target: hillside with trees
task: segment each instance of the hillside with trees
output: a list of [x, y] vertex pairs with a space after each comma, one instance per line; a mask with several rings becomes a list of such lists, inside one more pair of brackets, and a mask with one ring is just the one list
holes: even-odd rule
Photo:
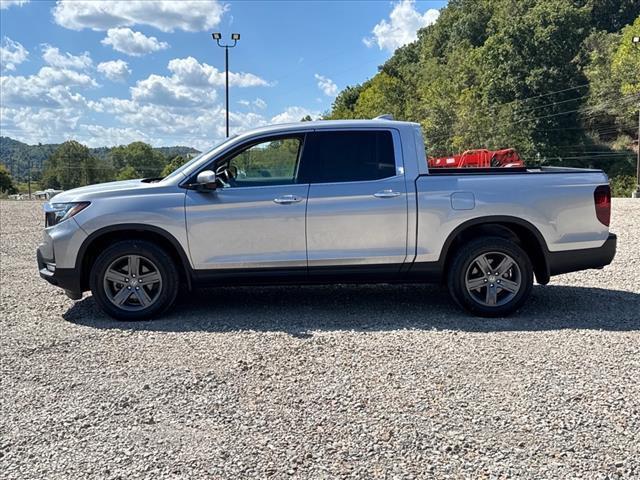
[[24, 182], [28, 179], [30, 170], [32, 179], [44, 188], [70, 188], [90, 183], [120, 179], [160, 176], [167, 165], [179, 165], [195, 154], [199, 153], [197, 149], [181, 146], [155, 148], [143, 142], [134, 142], [125, 146], [89, 148], [75, 141], [69, 141], [62, 144], [45, 144], [31, 145], [6, 137], [0, 137], [0, 165], [4, 165], [7, 172], [15, 182]]
[[447, 155], [475, 148], [516, 148], [528, 165], [547, 164], [602, 168], [618, 180], [632, 186], [636, 157], [640, 95], [640, 46], [632, 44], [632, 37], [640, 35], [640, 1], [630, 0], [451, 0], [436, 23], [419, 31], [418, 40], [398, 49], [374, 77], [361, 84], [347, 87], [337, 97], [326, 119], [369, 118], [389, 112], [397, 119], [419, 122], [423, 128], [428, 154], [434, 156]]
[[[134, 142], [125, 146], [119, 146], [106, 150], [100, 149], [100, 156], [96, 155], [91, 149], [75, 141], [67, 141], [60, 145], [43, 163], [40, 184], [42, 188], [50, 188], [66, 190], [80, 186], [116, 180], [124, 180], [165, 176], [176, 168], [181, 165], [197, 151], [193, 149], [187, 149], [184, 155], [176, 155], [169, 157], [160, 151], [143, 142]], [[182, 147], [174, 147], [174, 150], [164, 150], [170, 153], [178, 151]]]

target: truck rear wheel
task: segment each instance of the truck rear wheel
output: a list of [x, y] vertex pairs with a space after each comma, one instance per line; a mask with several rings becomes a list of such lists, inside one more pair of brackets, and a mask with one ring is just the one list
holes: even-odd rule
[[155, 317], [163, 313], [174, 303], [179, 287], [179, 275], [173, 260], [163, 249], [148, 241], [131, 240], [116, 243], [100, 254], [94, 263], [90, 275], [90, 287], [95, 300], [106, 313], [119, 320], [141, 320]]
[[530, 295], [533, 283], [533, 270], [530, 259], [521, 247], [514, 242], [498, 237], [486, 237], [469, 242], [458, 251], [453, 260], [448, 276], [448, 286], [451, 296], [462, 308], [475, 315], [486, 317], [498, 317], [508, 315], [521, 307]]

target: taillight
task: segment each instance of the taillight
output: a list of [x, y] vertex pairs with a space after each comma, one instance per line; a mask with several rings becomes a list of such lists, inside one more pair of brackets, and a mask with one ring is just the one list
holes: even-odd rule
[[594, 199], [596, 214], [599, 221], [606, 226], [610, 226], [611, 204], [611, 193], [609, 185], [599, 185], [594, 192]]

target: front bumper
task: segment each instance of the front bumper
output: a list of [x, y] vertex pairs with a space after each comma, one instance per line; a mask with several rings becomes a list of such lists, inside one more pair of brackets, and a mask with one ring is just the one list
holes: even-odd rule
[[577, 271], [589, 269], [600, 269], [610, 264], [615, 256], [617, 244], [617, 236], [611, 232], [604, 244], [600, 247], [591, 249], [573, 250], [554, 252], [549, 252], [547, 260], [551, 276]]
[[57, 268], [53, 260], [44, 258], [42, 250], [47, 248], [44, 243], [37, 248], [37, 263], [40, 276], [51, 284], [64, 289], [68, 297], [74, 300], [82, 298], [82, 293], [80, 272], [73, 268]]

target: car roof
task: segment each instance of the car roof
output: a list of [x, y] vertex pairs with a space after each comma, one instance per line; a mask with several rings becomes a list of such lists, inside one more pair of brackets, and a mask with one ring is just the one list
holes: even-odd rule
[[373, 119], [371, 120], [323, 120], [278, 124], [260, 127], [243, 132], [238, 136], [241, 137], [259, 135], [283, 133], [293, 131], [344, 128], [396, 128], [406, 126], [415, 126], [420, 124], [409, 122], [381, 119]]

